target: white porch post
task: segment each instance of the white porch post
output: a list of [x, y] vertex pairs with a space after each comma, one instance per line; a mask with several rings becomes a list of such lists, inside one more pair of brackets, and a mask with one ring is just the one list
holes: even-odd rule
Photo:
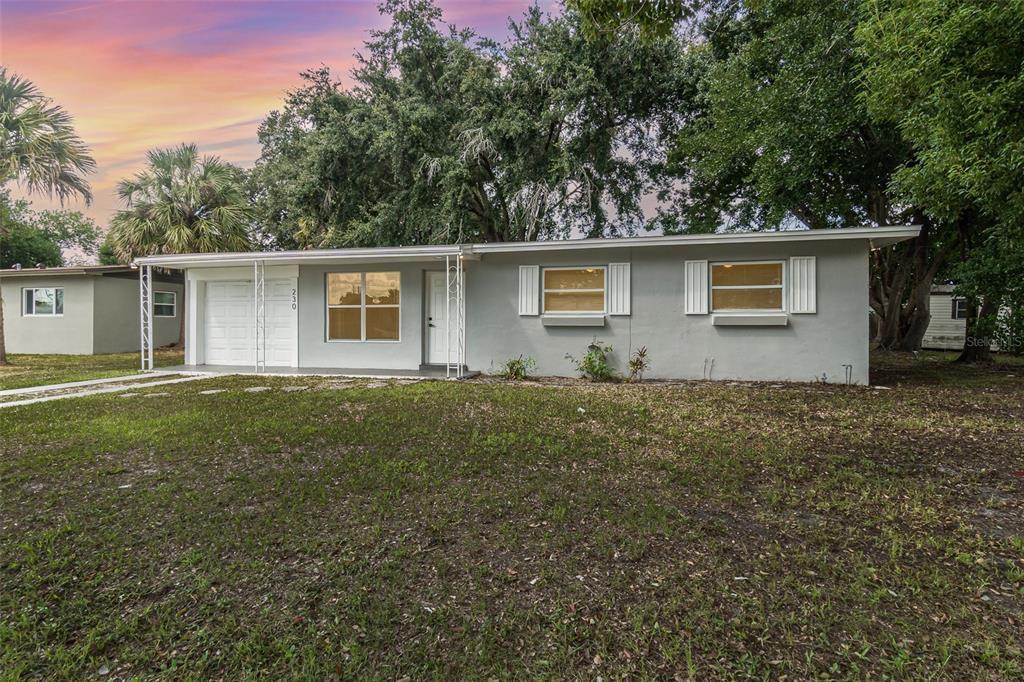
[[255, 260], [254, 266], [254, 372], [266, 371], [265, 321], [265, 267], [263, 261]]
[[450, 378], [451, 370], [451, 355], [450, 340], [451, 324], [450, 307], [451, 287], [450, 264], [450, 256], [446, 255], [445, 258], [446, 291], [445, 308], [445, 344], [446, 366], [446, 378]]
[[[446, 298], [445, 302], [446, 314], [445, 337], [446, 369], [446, 378], [463, 378], [465, 371], [465, 307], [463, 255], [460, 251], [455, 257], [454, 266], [450, 255], [446, 255], [445, 259], [446, 285]], [[456, 347], [452, 348], [452, 337], [454, 331]]]
[[456, 330], [458, 335], [457, 372], [457, 377], [461, 379], [464, 375], [465, 361], [465, 304], [464, 281], [463, 256], [460, 248], [460, 252], [457, 258], [456, 275]]
[[152, 324], [153, 317], [152, 282], [152, 268], [148, 266], [139, 266], [140, 286], [140, 361], [141, 371], [153, 370], [153, 333]]

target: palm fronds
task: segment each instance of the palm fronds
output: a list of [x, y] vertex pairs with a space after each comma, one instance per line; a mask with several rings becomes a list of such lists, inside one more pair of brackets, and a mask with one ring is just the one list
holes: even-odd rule
[[149, 151], [147, 168], [118, 183], [117, 193], [126, 206], [111, 219], [110, 240], [119, 259], [128, 261], [138, 256], [159, 253], [186, 253], [243, 250], [250, 248], [249, 227], [250, 214], [247, 198], [242, 187], [242, 170], [216, 156], [200, 156], [195, 144], [184, 144], [173, 148]]
[[71, 116], [59, 106], [54, 104], [31, 82], [15, 74], [10, 74], [6, 67], [0, 67], [0, 186], [12, 180], [21, 182], [30, 193], [44, 193], [58, 198], [62, 203], [73, 196], [81, 196], [88, 204], [92, 197], [86, 175], [94, 171], [96, 164], [88, 148], [75, 132]]

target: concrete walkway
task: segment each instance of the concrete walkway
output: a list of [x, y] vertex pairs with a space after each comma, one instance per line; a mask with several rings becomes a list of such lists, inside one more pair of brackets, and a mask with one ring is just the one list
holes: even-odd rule
[[138, 381], [156, 377], [176, 375], [176, 372], [160, 371], [125, 375], [88, 380], [27, 387], [12, 389], [0, 390], [0, 398], [9, 396], [48, 392], [117, 382]]
[[[96, 388], [92, 388], [82, 391], [62, 392], [54, 393], [52, 391], [67, 390], [68, 385], [52, 385], [48, 386], [50, 393], [26, 399], [7, 402], [0, 402], [0, 409], [9, 407], [39, 403], [69, 398], [83, 397], [131, 390], [135, 390], [199, 380], [209, 378], [215, 375], [203, 374], [143, 383], [134, 382]], [[154, 376], [151, 374], [142, 376]]]

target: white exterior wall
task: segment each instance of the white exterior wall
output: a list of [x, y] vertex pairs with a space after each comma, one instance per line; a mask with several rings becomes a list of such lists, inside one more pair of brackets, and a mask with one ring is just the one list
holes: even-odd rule
[[[468, 366], [473, 370], [493, 371], [507, 359], [521, 354], [535, 357], [540, 375], [574, 375], [574, 366], [564, 355], [581, 356], [594, 338], [613, 346], [613, 363], [624, 373], [630, 352], [646, 345], [651, 366], [645, 377], [669, 379], [730, 379], [846, 382], [846, 365], [852, 365], [852, 383], [868, 383], [868, 246], [862, 241], [741, 245], [678, 246], [483, 255], [482, 261], [467, 265]], [[685, 314], [684, 263], [689, 260], [728, 261], [783, 260], [786, 283], [783, 293], [784, 306], [789, 308], [789, 257], [816, 256], [816, 313], [789, 314], [786, 326], [714, 326], [711, 314]], [[603, 326], [544, 326], [542, 316], [519, 316], [518, 277], [520, 265], [563, 266], [605, 265], [620, 262], [631, 262], [631, 315], [605, 317]]]
[[[423, 362], [425, 349], [423, 344], [424, 314], [423, 290], [426, 270], [444, 271], [444, 263], [367, 263], [355, 264], [347, 263], [343, 265], [304, 265], [300, 267], [299, 284], [299, 366], [306, 367], [416, 370]], [[400, 272], [400, 341], [327, 341], [326, 274], [332, 272]]]
[[[185, 363], [191, 365], [201, 365], [206, 363], [204, 355], [206, 346], [205, 327], [206, 286], [209, 282], [242, 281], [252, 288], [254, 280], [254, 266], [237, 266], [235, 267], [219, 267], [191, 268], [186, 271], [185, 282], [186, 313], [185, 326]], [[279, 266], [267, 266], [264, 271], [264, 280], [286, 279], [298, 280], [298, 266], [281, 265]]]
[[[75, 276], [23, 276], [1, 278], [4, 312], [4, 329], [7, 352], [19, 354], [92, 354], [94, 346], [93, 331], [93, 277]], [[64, 314], [60, 316], [23, 316], [22, 290], [26, 288], [44, 288], [59, 287], [64, 289]]]
[[[93, 309], [94, 321], [94, 354], [138, 351], [141, 343], [139, 285], [139, 278], [105, 276], [89, 278], [94, 281]], [[168, 291], [178, 294], [175, 317], [154, 317], [154, 345], [158, 348], [178, 343], [180, 333], [180, 321], [183, 314], [183, 285], [154, 279], [153, 291]]]
[[[480, 254], [480, 260], [465, 260], [467, 364], [470, 370], [495, 371], [503, 361], [521, 354], [536, 358], [539, 374], [571, 376], [576, 372], [566, 353], [580, 357], [594, 338], [614, 346], [612, 361], [623, 373], [631, 350], [646, 345], [651, 363], [646, 378], [823, 381], [844, 384], [849, 364], [851, 383], [868, 383], [868, 241], [854, 240], [605, 248]], [[295, 275], [297, 283], [297, 366], [305, 368], [335, 368], [415, 370], [425, 363], [424, 283], [427, 272], [444, 270], [442, 261], [267, 266], [266, 279]], [[783, 261], [784, 277], [782, 325], [764, 326], [757, 316], [729, 326], [715, 325], [713, 312], [686, 312], [685, 261], [762, 261]], [[401, 341], [333, 342], [326, 339], [326, 273], [369, 271], [401, 272]], [[577, 322], [548, 327], [539, 311], [524, 305], [523, 296], [540, 298], [540, 290], [520, 291], [521, 274], [550, 266], [613, 266], [605, 285], [614, 288], [608, 304], [616, 313]], [[213, 279], [252, 282], [252, 267], [195, 268], [188, 270], [187, 364], [202, 364], [204, 286]], [[814, 282], [791, 298], [791, 257], [814, 257], [813, 261], [801, 261], [798, 282]], [[812, 313], [789, 312], [795, 304]]]

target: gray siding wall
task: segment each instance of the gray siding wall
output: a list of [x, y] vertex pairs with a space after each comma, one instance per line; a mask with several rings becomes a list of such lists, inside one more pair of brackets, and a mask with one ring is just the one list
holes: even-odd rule
[[[6, 349], [12, 353], [53, 354], [93, 354], [93, 277], [43, 277], [31, 276], [0, 279], [3, 297]], [[46, 287], [64, 287], [64, 314], [60, 316], [23, 316], [22, 311], [22, 289], [27, 288], [41, 288]]]
[[[299, 267], [298, 354], [300, 367], [326, 367], [389, 369], [415, 369], [419, 367], [423, 354], [422, 332], [424, 271], [431, 268], [443, 270], [443, 266], [399, 263], [380, 263], [357, 266], [303, 266]], [[401, 273], [401, 308], [400, 341], [394, 342], [382, 341], [348, 342], [326, 340], [326, 274], [330, 272], [371, 272], [375, 271], [397, 271]]]
[[[572, 375], [575, 370], [565, 354], [582, 355], [594, 337], [614, 346], [613, 360], [622, 372], [630, 353], [639, 346], [648, 347], [650, 363], [649, 378], [701, 379], [710, 374], [709, 378], [844, 382], [846, 364], [853, 365], [853, 382], [863, 384], [868, 382], [868, 248], [866, 242], [845, 242], [586, 250], [546, 254], [530, 253], [485, 255], [481, 261], [468, 263], [467, 284], [468, 364], [471, 369], [492, 372], [506, 359], [523, 354], [536, 358], [541, 375]], [[787, 327], [713, 326], [711, 315], [683, 315], [683, 264], [687, 259], [716, 261], [785, 259], [801, 255], [817, 256], [817, 313], [790, 315]], [[604, 265], [615, 262], [631, 262], [631, 316], [608, 316], [604, 327], [544, 327], [539, 316], [518, 316], [518, 265], [536, 264], [543, 266]]]
[[963, 348], [966, 332], [966, 319], [952, 319], [952, 307], [953, 295], [946, 293], [934, 293], [930, 295], [929, 307], [931, 315], [928, 327], [922, 341], [922, 347], [932, 349], [959, 350]]
[[[135, 351], [140, 349], [139, 284], [137, 279], [109, 277], [94, 277], [94, 295], [95, 329], [94, 354]], [[174, 291], [177, 295], [176, 317], [154, 317], [154, 341], [156, 347], [174, 344], [179, 340], [179, 327], [182, 313], [182, 285], [155, 281], [153, 291]]]

